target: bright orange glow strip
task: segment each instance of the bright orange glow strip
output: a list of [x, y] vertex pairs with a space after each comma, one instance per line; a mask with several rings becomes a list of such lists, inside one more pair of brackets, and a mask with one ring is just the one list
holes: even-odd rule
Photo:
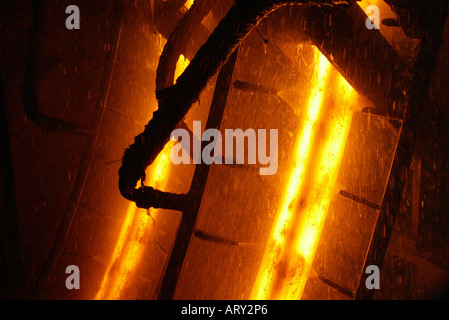
[[[149, 218], [145, 211], [136, 207], [135, 203], [131, 203], [128, 208], [124, 222], [120, 232], [109, 264], [95, 298], [97, 300], [116, 300], [121, 298], [126, 290], [128, 285], [132, 284], [134, 278], [136, 274], [136, 268], [141, 259], [146, 246], [150, 237], [153, 223], [157, 218], [158, 210], [151, 209]], [[148, 168], [146, 184], [152, 186], [157, 189], [163, 189], [166, 185], [166, 180], [169, 174], [170, 158], [170, 153], [175, 141], [169, 141], [152, 165]], [[182, 54], [178, 61], [175, 73], [175, 79], [181, 74], [189, 64], [189, 60], [184, 58]]]
[[346, 141], [352, 119], [353, 111], [351, 104], [354, 100], [355, 96], [355, 92], [341, 75], [337, 75], [337, 81], [335, 94], [339, 95], [336, 104], [330, 106], [326, 121], [329, 134], [322, 143], [322, 147], [319, 165], [315, 168], [313, 173], [315, 184], [311, 186], [305, 208], [300, 208], [301, 220], [296, 242], [295, 245], [297, 255], [304, 258], [304, 268], [302, 272], [297, 274], [297, 288], [288, 287], [286, 299], [299, 299], [305, 286], [308, 276], [315, 254], [333, 194]]
[[188, 9], [190, 9], [193, 4], [194, 0], [187, 0], [185, 4], [185, 7]]
[[[261, 264], [252, 293], [252, 299], [300, 299], [307, 279], [333, 192], [339, 166], [352, 116], [352, 109], [348, 107], [348, 103], [353, 99], [353, 91], [343, 78], [332, 69], [330, 64], [324, 56], [315, 47], [315, 55], [316, 71], [301, 132], [298, 138], [293, 167], [280, 209]], [[331, 93], [334, 102], [327, 103], [327, 95]]]
[[181, 54], [179, 58], [176, 66], [175, 75], [174, 79], [176, 80], [184, 71], [187, 67], [189, 65], [190, 61]]
[[[153, 223], [153, 218], [156, 222], [158, 210], [153, 210], [151, 219], [144, 210], [137, 208], [135, 204], [131, 203], [128, 208], [124, 222], [114, 249], [110, 263], [106, 271], [99, 289], [95, 298], [97, 300], [113, 300], [120, 299], [127, 288], [127, 284], [131, 284], [136, 272], [136, 267], [140, 261], [143, 253], [150, 237]], [[149, 177], [145, 183], [159, 189], [165, 187], [165, 182], [169, 172], [170, 156], [170, 152], [174, 142], [169, 142], [154, 162], [147, 173], [147, 177]]]

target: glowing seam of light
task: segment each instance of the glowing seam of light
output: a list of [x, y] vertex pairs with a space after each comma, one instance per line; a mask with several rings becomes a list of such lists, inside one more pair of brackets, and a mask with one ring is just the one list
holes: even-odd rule
[[107, 268], [99, 289], [95, 298], [95, 300], [100, 300], [106, 298], [106, 294], [108, 290], [110, 282], [109, 283], [111, 272], [112, 267], [113, 268], [114, 264], [120, 256], [122, 252], [123, 247], [133, 219], [136, 208], [134, 204], [130, 204], [127, 211], [124, 222], [119, 235], [118, 240], [116, 244], [109, 264]]
[[[338, 95], [336, 102], [345, 104], [343, 106], [337, 105], [326, 108], [329, 113], [326, 125], [330, 133], [325, 141], [311, 149], [314, 131], [313, 125], [318, 116], [323, 99], [322, 92], [325, 78], [329, 76], [329, 65], [325, 66], [327, 61], [321, 56], [318, 69], [317, 81], [309, 100], [308, 109], [309, 116], [300, 137], [295, 161], [296, 165], [291, 174], [286, 193], [272, 238], [266, 250], [253, 291], [254, 299], [267, 299], [271, 298], [290, 299], [300, 299], [307, 280], [330, 203], [347, 135], [352, 117], [352, 110], [345, 105], [353, 98], [354, 91], [340, 74], [336, 83]], [[300, 190], [304, 190], [301, 184], [304, 172], [312, 157], [317, 163], [312, 169], [313, 186], [308, 186], [308, 190], [302, 199], [306, 204], [298, 212], [290, 212], [297, 209], [296, 204]], [[285, 252], [285, 237], [294, 238], [294, 252]], [[273, 278], [277, 268], [284, 268], [287, 273], [286, 278]], [[291, 230], [290, 223], [295, 215], [300, 214], [296, 230]], [[271, 289], [274, 279], [277, 280], [276, 287]], [[316, 154], [310, 155], [311, 151]], [[273, 297], [273, 292], [277, 293]]]
[[[144, 210], [137, 208], [135, 204], [131, 203], [128, 208], [125, 221], [119, 235], [116, 246], [114, 249], [112, 258], [95, 299], [106, 299], [111, 300], [120, 299], [124, 289], [133, 271], [139, 262], [145, 249], [145, 240], [149, 237], [151, 230], [150, 226], [152, 221], [151, 218], [146, 215]], [[170, 142], [165, 147], [151, 167], [151, 174], [146, 175], [151, 178], [144, 183], [162, 188], [165, 180], [168, 175], [170, 159], [169, 154], [174, 143]], [[151, 216], [156, 221], [158, 209]]]
[[[95, 298], [97, 300], [106, 299], [111, 300], [120, 299], [129, 280], [134, 270], [141, 259], [145, 246], [145, 240], [150, 236], [152, 219], [146, 215], [144, 210], [137, 208], [135, 204], [131, 203], [128, 208], [125, 220], [121, 230], [109, 265], [104, 276], [98, 292]], [[158, 188], [162, 188], [169, 172], [169, 166], [170, 160], [169, 156], [173, 143], [169, 142], [151, 167], [151, 174], [146, 175], [151, 178], [145, 184], [152, 185]], [[152, 218], [156, 221], [158, 209], [152, 213]]]
[[[149, 226], [151, 219], [132, 202], [128, 208], [125, 220], [121, 230], [109, 264], [95, 298], [96, 300], [107, 299], [119, 299], [122, 294], [131, 274], [136, 267], [142, 256], [144, 248], [144, 239], [149, 237], [151, 230]], [[152, 173], [146, 175], [151, 179], [145, 182], [146, 185], [150, 185], [159, 189], [163, 188], [169, 172], [170, 156], [170, 152], [175, 142], [170, 141], [164, 148], [149, 169]], [[177, 63], [175, 74], [175, 80], [180, 76], [191, 62], [182, 55], [181, 55]], [[156, 221], [158, 210], [151, 210], [152, 218]], [[186, 3], [191, 5], [193, 0]]]
[[281, 207], [280, 214], [275, 226], [272, 243], [267, 246], [267, 252], [265, 253], [261, 267], [262, 272], [262, 276], [258, 276], [260, 282], [254, 299], [267, 299], [269, 294], [268, 289], [273, 276], [276, 256], [276, 249], [278, 249], [283, 241], [288, 227], [288, 220], [293, 215], [289, 207], [293, 202], [298, 192], [305, 169], [305, 165], [310, 149], [310, 145], [312, 140], [313, 130], [319, 115], [322, 103], [324, 86], [330, 69], [330, 64], [324, 56], [320, 54], [315, 48], [315, 56], [319, 55], [315, 85], [309, 99], [304, 129], [302, 131], [296, 152], [295, 166], [289, 180], [285, 198]]
[[184, 6], [188, 9], [190, 9], [194, 2], [194, 0], [187, 0]]
[[[111, 291], [112, 299], [119, 299], [130, 275], [141, 259], [145, 246], [145, 239], [148, 238], [150, 230], [149, 227], [152, 221], [146, 214], [132, 204], [136, 209], [134, 213], [136, 220], [134, 232], [129, 238], [128, 248], [123, 258], [116, 284]], [[153, 165], [152, 172], [149, 176], [150, 180], [145, 182], [160, 189], [168, 174], [169, 164], [170, 162], [169, 155], [172, 145], [171, 141], [160, 154]], [[154, 210], [152, 214], [152, 219], [156, 220], [157, 216], [158, 210]]]
[[303, 176], [304, 170], [306, 166], [304, 164], [307, 160], [312, 139], [313, 130], [319, 115], [323, 97], [322, 96], [322, 92], [329, 70], [330, 65], [324, 56], [321, 55], [318, 65], [318, 75], [315, 82], [319, 84], [314, 89], [310, 97], [308, 111], [304, 129], [300, 137], [300, 141], [296, 153], [295, 167], [288, 184], [287, 195], [283, 203], [280, 218], [275, 231], [274, 236], [277, 241], [280, 241], [282, 237], [281, 233], [289, 216], [289, 206], [297, 194], [298, 188]]
[[177, 62], [174, 79], [176, 80], [185, 70], [189, 64], [190, 63], [189, 59], [185, 58], [185, 56], [181, 54]]
[[[321, 158], [320, 165], [317, 169], [316, 188], [311, 196], [322, 199], [312, 205], [303, 219], [304, 223], [296, 245], [298, 255], [303, 256], [305, 261], [303, 275], [300, 279], [297, 285], [298, 289], [294, 292], [298, 296], [288, 295], [288, 299], [300, 298], [306, 283], [309, 271], [311, 267], [327, 214], [335, 185], [340, 164], [353, 113], [349, 106], [336, 106], [333, 111], [341, 115], [329, 118], [330, 134], [324, 145], [324, 153]], [[354, 96], [354, 91], [340, 74], [338, 77], [338, 93], [345, 92], [345, 98], [340, 100], [346, 102], [350, 102]], [[289, 294], [293, 293], [290, 289]]]

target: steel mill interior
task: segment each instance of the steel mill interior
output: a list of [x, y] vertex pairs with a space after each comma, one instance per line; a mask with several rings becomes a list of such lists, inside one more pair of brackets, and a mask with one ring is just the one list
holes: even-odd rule
[[[448, 1], [352, 0], [333, 1], [291, 0], [125, 0], [115, 1], [17, 0], [0, 2], [0, 96], [2, 129], [0, 292], [2, 299], [87, 300], [217, 300], [260, 300], [444, 299], [449, 297], [449, 48]], [[238, 164], [237, 141], [229, 154], [219, 140], [214, 148], [215, 163], [196, 162], [195, 147], [208, 145], [202, 134], [206, 129], [218, 129], [224, 141], [228, 129], [255, 130], [258, 147], [246, 135], [245, 154]], [[79, 7], [80, 27], [71, 29], [67, 27], [69, 5]], [[68, 266], [76, 266], [79, 272], [79, 288], [67, 288]], [[368, 287], [369, 266], [379, 267], [378, 288]], [[192, 140], [182, 142], [170, 133], [182, 128]], [[172, 158], [189, 149], [186, 163], [175, 164]], [[270, 165], [275, 165], [275, 173], [260, 174]], [[260, 157], [263, 146], [271, 162]], [[252, 162], [250, 155], [256, 148], [258, 157]]]

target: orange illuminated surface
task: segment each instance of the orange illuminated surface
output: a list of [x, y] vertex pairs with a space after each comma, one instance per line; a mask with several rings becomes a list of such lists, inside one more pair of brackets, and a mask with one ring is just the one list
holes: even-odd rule
[[258, 273], [251, 297], [255, 299], [300, 299], [308, 277], [334, 189], [342, 156], [352, 117], [356, 93], [320, 52], [315, 47], [315, 71], [311, 86], [311, 92], [306, 105], [300, 131], [298, 136], [288, 181], [264, 255]]
[[187, 0], [184, 6], [188, 9], [190, 9], [193, 4], [194, 0]]
[[364, 11], [366, 10], [368, 6], [374, 5], [379, 7], [380, 6], [382, 1], [378, 0], [362, 0], [357, 2], [357, 3]]
[[[151, 237], [152, 228], [156, 221], [159, 210], [151, 209], [148, 213], [144, 210], [137, 208], [136, 204], [132, 202], [129, 206], [122, 226], [109, 264], [95, 298], [97, 300], [112, 300], [121, 299], [129, 286], [131, 286], [136, 275], [136, 268], [141, 260], [144, 251]], [[147, 171], [145, 184], [160, 190], [165, 188], [171, 162], [170, 159], [170, 153], [175, 141], [170, 141], [164, 148]], [[175, 74], [176, 79], [189, 64], [189, 60], [181, 56], [178, 62]]]
[[181, 54], [178, 60], [176, 67], [175, 74], [174, 78], [177, 79], [184, 71], [187, 67], [189, 65], [190, 61]]

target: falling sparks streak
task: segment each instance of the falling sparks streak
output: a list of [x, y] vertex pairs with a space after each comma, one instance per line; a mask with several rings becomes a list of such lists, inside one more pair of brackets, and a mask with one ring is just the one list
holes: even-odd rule
[[314, 47], [316, 69], [306, 113], [298, 139], [293, 166], [282, 203], [269, 241], [266, 249], [253, 290], [252, 297], [256, 299], [299, 299], [305, 286], [332, 195], [347, 135], [352, 117], [352, 109], [348, 106], [353, 100], [353, 90], [341, 75], [337, 74], [325, 57]]
[[[135, 203], [130, 203], [110, 261], [96, 296], [95, 300], [116, 300], [122, 297], [128, 285], [132, 284], [133, 280], [136, 275], [137, 267], [143, 255], [145, 249], [151, 237], [152, 227], [156, 223], [159, 210], [150, 209], [147, 216], [146, 211], [136, 207]], [[158, 189], [163, 189], [166, 185], [166, 181], [169, 173], [170, 157], [171, 150], [175, 142], [171, 140], [163, 149], [149, 169], [145, 183]], [[189, 60], [184, 58], [182, 54], [178, 61], [175, 75], [175, 79], [181, 74], [189, 64]]]
[[278, 271], [284, 272], [281, 259], [282, 251], [282, 246], [286, 241], [286, 237], [291, 233], [289, 229], [291, 222], [293, 205], [302, 181], [305, 169], [305, 163], [308, 158], [308, 152], [310, 148], [314, 125], [316, 124], [322, 102], [322, 92], [324, 88], [323, 82], [326, 80], [330, 64], [322, 55], [317, 64], [317, 74], [315, 82], [316, 84], [310, 96], [304, 127], [303, 131], [299, 137], [299, 142], [296, 149], [296, 157], [293, 170], [290, 176], [290, 180], [287, 186], [286, 194], [280, 211], [278, 220], [275, 224], [275, 229], [272, 240], [268, 246], [260, 270], [262, 270], [261, 281], [256, 295], [256, 299], [265, 299], [270, 298], [273, 285], [277, 277]]

